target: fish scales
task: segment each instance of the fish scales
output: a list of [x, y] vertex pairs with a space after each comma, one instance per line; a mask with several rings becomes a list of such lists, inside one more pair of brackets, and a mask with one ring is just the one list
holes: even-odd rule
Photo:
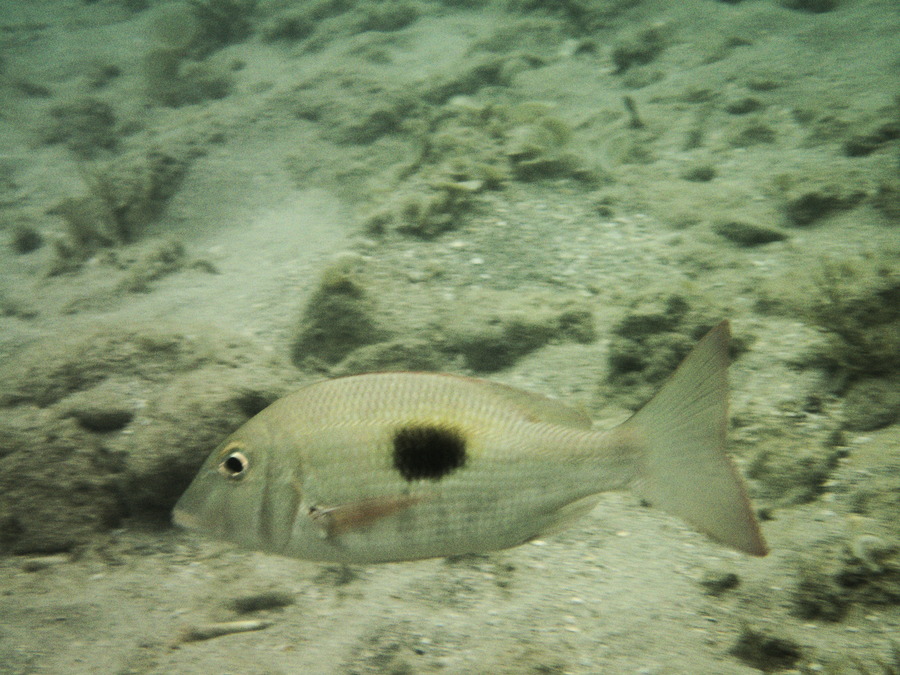
[[[580, 469], [577, 462], [558, 463], [551, 472], [544, 465], [546, 453], [562, 447], [575, 448], [579, 432], [532, 421], [475, 383], [459, 378], [436, 375], [409, 376], [386, 374], [335, 380], [311, 387], [300, 395], [309, 401], [285, 400], [294, 436], [283, 443], [306, 451], [296, 460], [304, 467], [309, 503], [327, 505], [402, 494], [422, 499], [395, 517], [368, 528], [362, 536], [376, 542], [365, 544], [374, 557], [385, 556], [401, 542], [419, 558], [440, 550], [459, 551], [488, 547], [491, 541], [478, 541], [477, 532], [494, 532], [504, 523], [510, 546], [534, 535], [533, 527], [543, 518], [551, 518], [558, 506], [598, 489], [584, 488], [573, 478]], [[453, 428], [466, 437], [466, 469], [435, 482], [427, 480], [409, 483], [400, 476], [391, 462], [394, 429], [415, 424]], [[496, 500], [497, 490], [516, 489], [508, 499]], [[360, 475], [365, 475], [365, 490], [361, 492]], [[584, 461], [591, 456], [585, 449]]]
[[487, 551], [514, 546], [562, 527], [592, 506], [595, 495], [608, 490], [632, 488], [645, 499], [681, 517], [716, 540], [755, 555], [767, 551], [740, 480], [723, 451], [727, 408], [728, 325], [724, 322], [706, 336], [655, 398], [623, 425], [607, 431], [593, 431], [585, 416], [552, 399], [482, 380], [434, 373], [379, 373], [345, 377], [313, 384], [272, 404], [225, 440], [210, 456], [173, 511], [175, 522], [251, 548], [313, 560], [352, 562], [383, 562]]

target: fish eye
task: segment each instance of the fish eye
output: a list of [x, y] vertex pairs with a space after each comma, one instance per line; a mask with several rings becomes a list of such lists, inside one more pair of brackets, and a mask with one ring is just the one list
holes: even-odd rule
[[218, 467], [219, 472], [224, 476], [231, 479], [240, 479], [245, 476], [249, 467], [249, 460], [246, 455], [239, 451], [233, 451], [226, 456], [220, 463]]

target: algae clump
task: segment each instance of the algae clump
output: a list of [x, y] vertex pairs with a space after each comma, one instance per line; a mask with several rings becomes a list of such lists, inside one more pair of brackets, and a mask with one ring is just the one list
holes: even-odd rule
[[379, 200], [364, 219], [366, 229], [375, 235], [390, 230], [431, 239], [446, 231], [458, 228], [463, 217], [475, 205], [475, 197], [484, 191], [499, 189], [512, 180], [529, 181], [547, 179], [567, 178], [590, 184], [597, 183], [597, 173], [586, 166], [580, 158], [567, 147], [573, 130], [567, 123], [551, 114], [551, 107], [538, 101], [513, 105], [480, 103], [466, 96], [456, 96], [435, 111], [431, 121], [407, 125], [415, 137], [418, 149], [413, 159], [397, 169], [380, 190], [385, 196]]
[[224, 68], [207, 57], [223, 47], [246, 39], [251, 33], [251, 19], [256, 7], [256, 0], [190, 0], [185, 3], [174, 3], [160, 7], [152, 18], [150, 29], [155, 44], [144, 56], [143, 65], [147, 94], [149, 98], [164, 105], [176, 107], [224, 97], [230, 92], [231, 78]]
[[73, 271], [99, 249], [127, 244], [138, 240], [149, 224], [159, 217], [169, 199], [179, 188], [187, 167], [187, 161], [155, 147], [141, 153], [123, 156], [110, 163], [83, 168], [82, 176], [87, 188], [87, 194], [62, 200], [51, 212], [61, 217], [65, 224], [65, 237], [55, 242], [56, 254], [50, 270], [50, 275]]
[[321, 274], [318, 283], [303, 312], [291, 348], [292, 361], [299, 367], [315, 366], [317, 360], [333, 366], [358, 348], [385, 340], [388, 333], [377, 324], [375, 301], [365, 286], [362, 258], [347, 254], [336, 259]]
[[832, 341], [832, 357], [841, 366], [858, 373], [883, 373], [900, 369], [900, 270], [893, 261], [882, 259], [849, 258], [840, 260], [825, 259], [812, 274], [812, 283], [818, 292], [808, 299], [806, 313], [811, 322], [827, 332]]
[[799, 315], [821, 332], [822, 340], [809, 352], [809, 365], [821, 368], [828, 377], [827, 388], [833, 393], [844, 397], [844, 426], [849, 429], [866, 430], [880, 428], [900, 419], [900, 332], [900, 269], [897, 265], [896, 254], [880, 253], [839, 259], [823, 258], [802, 275], [792, 277], [791, 282], [779, 284], [790, 291], [779, 291], [773, 299], [775, 308], [794, 316]]

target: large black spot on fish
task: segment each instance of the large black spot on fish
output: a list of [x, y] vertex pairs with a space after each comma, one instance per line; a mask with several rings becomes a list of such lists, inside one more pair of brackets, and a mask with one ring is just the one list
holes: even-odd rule
[[396, 431], [393, 440], [393, 465], [403, 477], [409, 481], [420, 479], [438, 480], [449, 473], [463, 466], [466, 460], [466, 445], [464, 436], [455, 429], [439, 426], [420, 425], [403, 427]]

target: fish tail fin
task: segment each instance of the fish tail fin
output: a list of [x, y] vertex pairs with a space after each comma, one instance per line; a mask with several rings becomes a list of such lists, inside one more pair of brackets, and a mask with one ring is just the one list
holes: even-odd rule
[[625, 438], [638, 442], [641, 452], [640, 468], [632, 485], [633, 491], [652, 505], [679, 517], [714, 540], [751, 555], [764, 556], [768, 551], [741, 479], [724, 451], [726, 436], [730, 327], [724, 320], [702, 339], [661, 389], [644, 407], [618, 428]]

